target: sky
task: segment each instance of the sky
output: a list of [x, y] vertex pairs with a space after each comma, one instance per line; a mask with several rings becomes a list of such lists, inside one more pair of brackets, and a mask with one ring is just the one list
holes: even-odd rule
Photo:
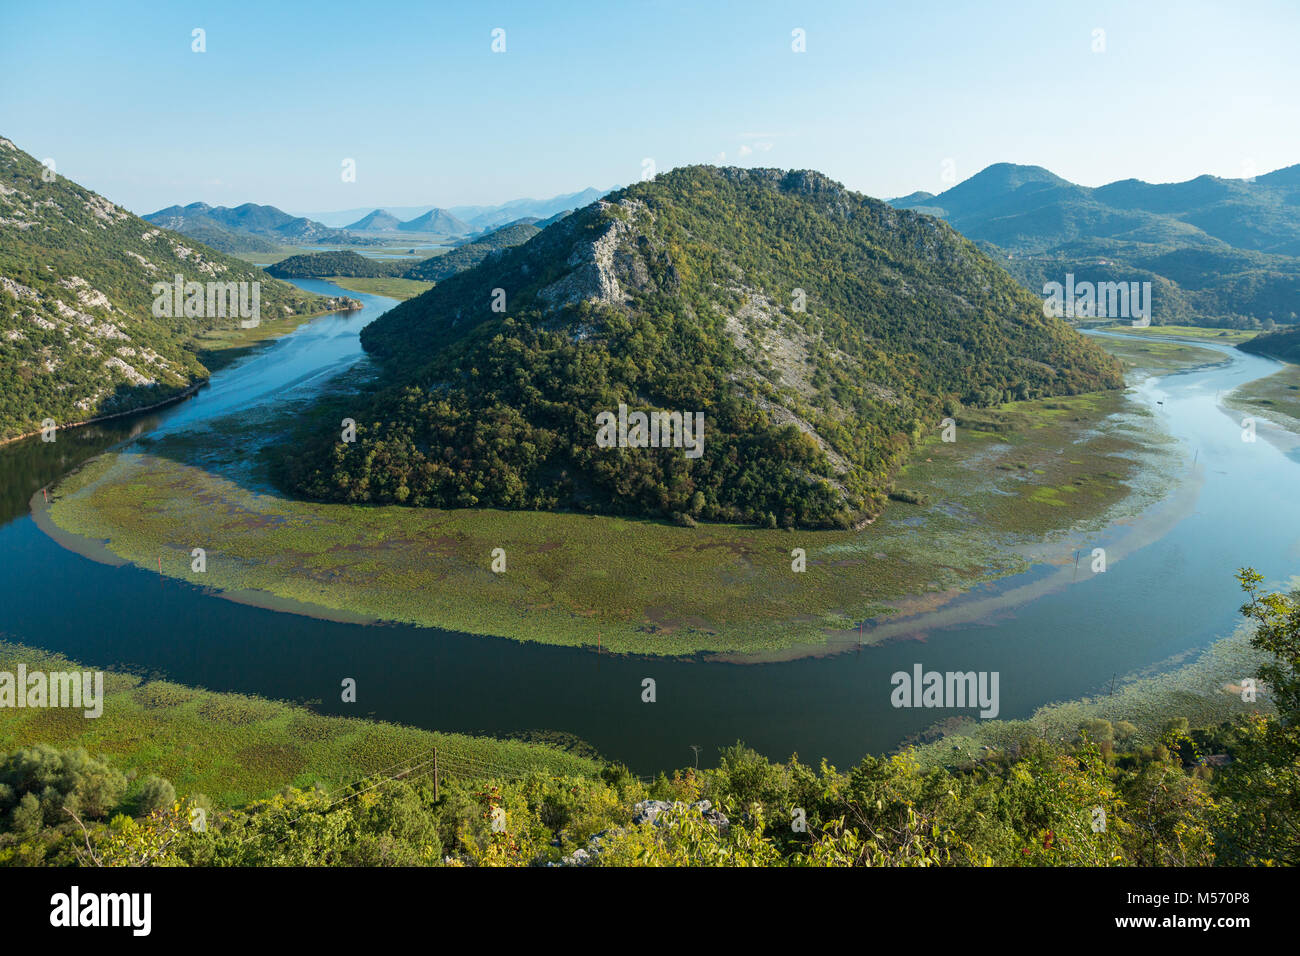
[[[141, 214], [175, 203], [268, 203], [297, 213], [358, 207], [487, 204], [634, 182], [646, 173], [696, 163], [818, 169], [853, 189], [884, 199], [923, 189], [936, 193], [996, 162], [1035, 164], [1089, 187], [1129, 177], [1163, 183], [1208, 174], [1240, 178], [1300, 162], [1300, 2], [1204, 2], [867, 2], [483, 3], [313, 2], [119, 3], [0, 0], [0, 133], [39, 159], [53, 158], [58, 172]], [[202, 29], [205, 52], [194, 52], [194, 29]]]

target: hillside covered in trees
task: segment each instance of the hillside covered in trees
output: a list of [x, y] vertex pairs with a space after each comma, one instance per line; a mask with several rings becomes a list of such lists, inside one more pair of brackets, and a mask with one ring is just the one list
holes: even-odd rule
[[1154, 324], [1187, 324], [1247, 328], [1296, 325], [1300, 311], [1300, 166], [1289, 167], [1250, 179], [1225, 179], [1207, 175], [1182, 183], [1153, 184], [1131, 179], [1093, 188], [1078, 186], [1040, 167], [997, 163], [938, 195], [922, 192], [892, 200], [890, 204], [942, 217], [979, 244], [1034, 293], [1072, 272], [1077, 282], [1151, 282]]
[[[852, 527], [880, 511], [890, 489], [891, 473], [916, 439], [962, 407], [1120, 387], [1118, 364], [1056, 319], [1045, 317], [1040, 302], [946, 223], [857, 195], [816, 172], [688, 166], [614, 193], [390, 311], [362, 332], [363, 345], [385, 366], [379, 391], [344, 403], [357, 423], [357, 442], [344, 444], [322, 429], [284, 465], [284, 479], [299, 492], [322, 499], [451, 507], [556, 508], [819, 527]], [[632, 411], [701, 413], [705, 422], [702, 455], [687, 458], [682, 448], [597, 447], [596, 416], [624, 404]]]
[[383, 277], [399, 275], [410, 266], [405, 260], [384, 260], [367, 257], [350, 250], [337, 250], [291, 256], [265, 267], [267, 273], [276, 277], [285, 279], [339, 276], [352, 277]]
[[1241, 350], [1280, 359], [1294, 363], [1300, 363], [1300, 328], [1283, 329], [1261, 334], [1238, 345]]
[[152, 312], [155, 282], [173, 283], [177, 274], [187, 282], [260, 283], [261, 322], [341, 308], [341, 301], [307, 293], [270, 278], [260, 270], [140, 219], [95, 193], [50, 172], [7, 139], [0, 139], [0, 441], [39, 429], [43, 420], [52, 418], [59, 426], [156, 404], [208, 377], [190, 345], [193, 336], [207, 330], [239, 327], [240, 315], [155, 317]]

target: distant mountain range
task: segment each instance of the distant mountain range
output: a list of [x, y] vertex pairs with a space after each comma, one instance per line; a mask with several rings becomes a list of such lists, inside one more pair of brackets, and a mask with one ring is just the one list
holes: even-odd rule
[[363, 233], [387, 232], [392, 233], [421, 233], [445, 236], [465, 236], [475, 232], [474, 228], [446, 210], [433, 208], [407, 221], [402, 221], [384, 209], [376, 209], [345, 227], [348, 232]]
[[247, 203], [234, 208], [214, 207], [201, 201], [184, 206], [172, 206], [144, 216], [145, 221], [179, 232], [226, 252], [275, 252], [283, 246], [311, 243], [367, 244], [372, 242], [304, 217], [295, 217], [273, 206]]
[[[189, 238], [135, 216], [105, 198], [59, 175], [49, 180], [47, 168], [7, 139], [0, 138], [0, 441], [38, 430], [47, 419], [59, 427], [155, 405], [179, 395], [208, 377], [196, 351], [197, 336], [209, 331], [237, 328], [246, 315], [273, 325], [283, 319], [341, 308], [346, 302], [308, 293]], [[182, 293], [171, 294], [179, 281], [184, 292], [184, 309], [173, 307]], [[236, 312], [236, 300], [250, 312]]]
[[938, 195], [921, 191], [889, 201], [894, 206], [941, 217], [998, 257], [1002, 265], [1034, 291], [1072, 272], [1077, 281], [1151, 281], [1155, 305], [1152, 320], [1158, 324], [1182, 322], [1247, 326], [1296, 323], [1300, 307], [1300, 164], [1247, 180], [1233, 180], [1204, 175], [1184, 183], [1152, 184], [1130, 179], [1095, 188], [1076, 185], [1041, 167], [998, 163]]
[[448, 235], [463, 235], [475, 231], [472, 227], [448, 211], [440, 209], [433, 209], [414, 219], [402, 223], [400, 227], [402, 231]]
[[[518, 199], [497, 205], [475, 205], [440, 208], [432, 205], [399, 207], [359, 208], [337, 211], [308, 213], [311, 219], [330, 227], [351, 229], [361, 231], [360, 222], [376, 213], [382, 213], [399, 223], [411, 223], [430, 213], [440, 213], [465, 224], [464, 234], [483, 233], [515, 221], [531, 217], [541, 220], [553, 217], [557, 214], [585, 206], [619, 187], [604, 190], [590, 188], [545, 199]], [[456, 234], [449, 231], [443, 234], [450, 235]]]

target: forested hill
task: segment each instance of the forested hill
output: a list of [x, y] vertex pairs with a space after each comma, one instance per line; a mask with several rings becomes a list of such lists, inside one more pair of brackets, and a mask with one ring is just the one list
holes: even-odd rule
[[382, 277], [396, 275], [410, 266], [406, 260], [384, 260], [366, 257], [350, 250], [339, 250], [290, 256], [266, 267], [266, 273], [284, 279], [340, 276], [351, 277]]
[[503, 227], [466, 244], [460, 245], [440, 255], [425, 259], [403, 272], [404, 278], [437, 282], [480, 263], [498, 250], [521, 244], [542, 230], [529, 223], [515, 223]]
[[179, 273], [185, 281], [260, 282], [260, 314], [262, 323], [338, 307], [333, 301], [272, 279], [258, 269], [138, 218], [95, 193], [50, 172], [7, 139], [0, 139], [0, 440], [35, 431], [46, 418], [62, 425], [154, 404], [176, 394], [208, 375], [189, 344], [195, 334], [207, 329], [237, 327], [241, 317], [154, 317], [154, 283], [172, 283]]
[[[385, 363], [385, 386], [358, 409], [356, 443], [338, 443], [336, 429], [286, 465], [287, 479], [301, 491], [321, 498], [447, 506], [558, 508], [809, 526], [850, 526], [878, 512], [888, 495], [892, 472], [915, 440], [961, 406], [1117, 387], [1123, 382], [1116, 362], [1057, 320], [1045, 317], [1040, 302], [944, 222], [850, 192], [817, 172], [685, 167], [612, 194], [396, 308], [362, 331], [363, 344]], [[596, 415], [624, 403], [631, 409], [704, 413], [703, 454], [689, 458], [681, 448], [597, 448]]]
[[920, 192], [889, 201], [893, 205], [943, 217], [967, 237], [986, 244], [995, 257], [1033, 292], [1071, 272], [1079, 282], [1152, 282], [1155, 324], [1196, 324], [1253, 328], [1296, 324], [1300, 294], [1300, 165], [1248, 179], [1224, 179], [1207, 175], [1182, 183], [1151, 184], [1132, 179], [1094, 188], [1076, 185], [1040, 167], [998, 163], [938, 195]]
[[1300, 363], [1300, 328], [1278, 330], [1274, 332], [1261, 334], [1238, 345], [1241, 350], [1284, 360], [1293, 363]]

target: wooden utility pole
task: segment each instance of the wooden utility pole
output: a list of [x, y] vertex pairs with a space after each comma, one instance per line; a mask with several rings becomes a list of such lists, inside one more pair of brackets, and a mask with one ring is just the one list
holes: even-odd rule
[[439, 777], [437, 761], [437, 752], [435, 747], [433, 751], [433, 777], [435, 797], [435, 804], [438, 800], [439, 788]]

